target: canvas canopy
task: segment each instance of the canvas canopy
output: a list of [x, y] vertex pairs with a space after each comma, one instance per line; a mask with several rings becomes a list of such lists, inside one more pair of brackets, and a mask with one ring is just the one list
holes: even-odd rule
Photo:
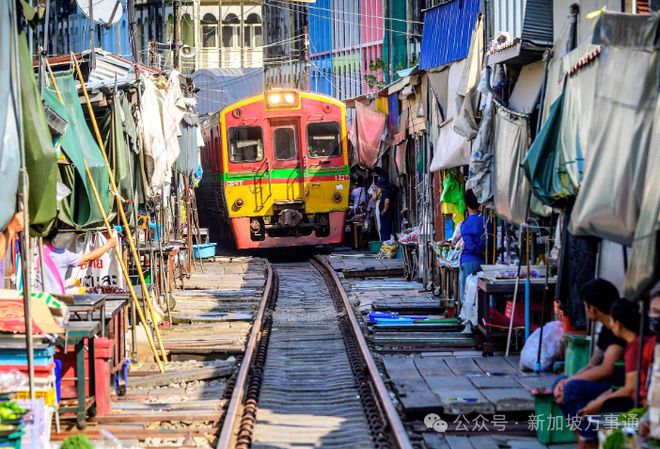
[[25, 34], [18, 35], [19, 43], [20, 73], [23, 135], [25, 148], [26, 164], [29, 180], [29, 202], [30, 228], [32, 236], [44, 236], [49, 230], [57, 215], [56, 189], [57, 185], [57, 158], [54, 150], [43, 107], [36, 83]]
[[61, 149], [73, 166], [64, 170], [63, 179], [73, 192], [60, 202], [60, 219], [71, 226], [82, 229], [97, 225], [103, 218], [94, 198], [89, 180], [85, 170], [85, 163], [88, 166], [106, 212], [110, 211], [112, 203], [109, 191], [109, 181], [107, 169], [99, 148], [86, 123], [75, 84], [71, 72], [56, 75], [56, 82], [62, 96], [63, 104], [59, 101], [57, 94], [52, 86], [44, 89], [45, 103], [69, 123], [61, 142]]
[[357, 133], [357, 148], [359, 161], [361, 165], [370, 169], [374, 168], [378, 155], [383, 135], [386, 129], [387, 116], [381, 112], [377, 111], [357, 102], [356, 107]]
[[658, 57], [660, 16], [605, 13], [601, 14], [594, 34], [593, 43], [602, 45], [596, 73], [596, 91], [589, 135], [589, 150], [585, 155], [584, 180], [576, 201], [570, 224], [570, 231], [579, 235], [593, 235], [627, 245], [632, 245], [641, 207], [647, 161], [651, 147], [651, 138], [658, 93], [660, 67]]

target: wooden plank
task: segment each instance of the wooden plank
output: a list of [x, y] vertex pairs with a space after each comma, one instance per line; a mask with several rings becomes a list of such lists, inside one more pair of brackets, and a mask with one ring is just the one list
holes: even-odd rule
[[425, 377], [430, 376], [452, 376], [453, 374], [443, 359], [439, 357], [423, 357], [419, 358], [415, 358], [414, 362], [420, 374]]
[[516, 388], [520, 386], [515, 377], [495, 376], [468, 376], [469, 379], [475, 387], [479, 389], [486, 388]]
[[516, 378], [516, 379], [519, 384], [525, 388], [529, 390], [534, 390], [538, 389], [545, 390], [549, 390], [558, 378], [562, 376], [554, 374], [540, 374], [542, 375], [520, 376]]
[[444, 435], [437, 433], [423, 432], [422, 436], [426, 449], [450, 449], [450, 447], [446, 440]]
[[141, 423], [167, 421], [205, 421], [216, 422], [221, 418], [223, 411], [217, 411], [212, 412], [204, 411], [188, 411], [176, 413], [168, 412], [148, 412], [142, 411], [137, 413], [119, 413], [97, 417], [95, 422], [102, 423], [118, 423], [122, 422], [135, 423]]
[[493, 375], [493, 374], [498, 375], [518, 374], [520, 372], [515, 369], [501, 356], [496, 356], [492, 357], [478, 357], [474, 359], [475, 362], [485, 373]]
[[161, 374], [139, 377], [134, 379], [130, 379], [129, 384], [130, 388], [150, 387], [168, 385], [173, 383], [188, 382], [199, 380], [206, 380], [229, 376], [234, 372], [234, 364], [231, 362], [226, 362], [221, 365], [205, 368], [198, 368], [190, 370], [186, 370], [167, 372]]
[[517, 371], [522, 374], [524, 374], [524, 372], [519, 368], [520, 364], [520, 356], [518, 355], [514, 355], [516, 356], [512, 356], [504, 357], [505, 361], [510, 365]]
[[484, 375], [484, 373], [474, 361], [473, 357], [454, 357], [445, 359], [445, 361], [450, 370], [457, 376], [480, 375]]
[[450, 376], [429, 376], [424, 378], [433, 393], [439, 397], [443, 413], [453, 415], [462, 415], [472, 413], [493, 414], [495, 411], [495, 407], [466, 377]]
[[388, 374], [390, 378], [395, 385], [399, 400], [407, 412], [437, 411], [440, 410], [441, 404], [440, 400], [432, 391], [416, 368], [412, 357], [395, 357], [393, 358], [385, 358], [383, 361]]
[[476, 448], [472, 445], [468, 436], [450, 435], [446, 435], [445, 438], [448, 445], [450, 449], [486, 449], [484, 448]]
[[534, 410], [534, 399], [531, 393], [526, 388], [494, 388], [490, 389], [483, 389], [479, 391], [493, 404], [497, 412], [514, 411], [530, 411]]

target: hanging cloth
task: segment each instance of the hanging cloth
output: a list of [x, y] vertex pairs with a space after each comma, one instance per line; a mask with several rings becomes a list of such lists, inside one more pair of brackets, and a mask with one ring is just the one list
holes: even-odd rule
[[359, 102], [356, 102], [357, 138], [358, 143], [357, 148], [359, 161], [361, 165], [369, 169], [373, 169], [378, 156], [383, 134], [386, 126], [387, 116], [381, 112], [377, 111], [366, 106]]
[[593, 235], [629, 246], [633, 243], [635, 231], [641, 208], [645, 174], [649, 153], [660, 78], [658, 31], [660, 27], [660, 15], [634, 15], [603, 12], [596, 26], [593, 43], [602, 45], [596, 76], [596, 94], [594, 102], [592, 124], [589, 135], [589, 148], [585, 155], [584, 180], [577, 197], [570, 223], [570, 231], [577, 235]]
[[529, 126], [527, 116], [513, 111], [496, 102], [494, 108], [492, 144], [493, 148], [493, 171], [495, 180], [494, 187], [494, 204], [497, 215], [506, 221], [519, 226], [526, 220], [528, 200], [530, 193], [529, 184], [523, 175], [522, 163], [528, 150]]

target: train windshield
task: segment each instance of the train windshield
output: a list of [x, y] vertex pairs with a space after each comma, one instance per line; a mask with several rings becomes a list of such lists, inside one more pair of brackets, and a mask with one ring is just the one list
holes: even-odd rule
[[307, 126], [308, 152], [309, 156], [315, 158], [338, 157], [341, 153], [340, 126], [338, 122], [323, 122], [319, 123], [312, 123]]
[[278, 160], [293, 160], [296, 156], [296, 146], [295, 135], [293, 127], [281, 127], [274, 130], [274, 136], [275, 158]]
[[257, 162], [262, 160], [264, 155], [263, 146], [262, 128], [257, 126], [249, 127], [234, 127], [229, 129], [230, 158], [231, 162], [239, 163], [244, 162]]

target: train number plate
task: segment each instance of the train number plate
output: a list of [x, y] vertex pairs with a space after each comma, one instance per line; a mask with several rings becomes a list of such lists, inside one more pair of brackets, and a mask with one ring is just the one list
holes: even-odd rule
[[349, 175], [335, 175], [335, 180], [340, 181], [348, 181], [349, 179]]
[[230, 187], [239, 186], [243, 185], [243, 181], [227, 181], [226, 184], [226, 186]]

